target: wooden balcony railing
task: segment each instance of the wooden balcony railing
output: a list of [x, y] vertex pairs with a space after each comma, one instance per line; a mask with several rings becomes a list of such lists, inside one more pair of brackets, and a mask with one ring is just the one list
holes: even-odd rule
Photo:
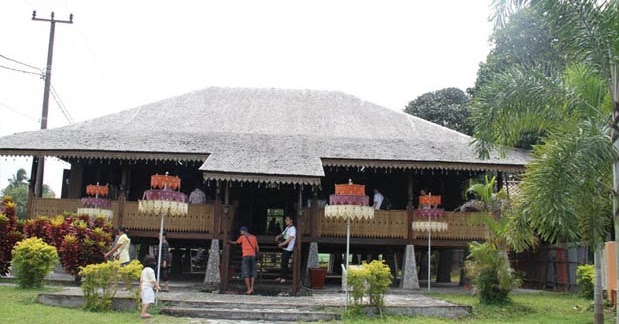
[[[199, 205], [189, 205], [188, 214], [184, 216], [167, 216], [165, 219], [165, 228], [169, 231], [182, 232], [211, 233], [215, 233], [214, 210], [214, 204], [201, 204]], [[62, 214], [66, 212], [71, 213], [75, 213], [81, 206], [81, 199], [60, 199], [34, 198], [32, 202], [33, 211], [35, 216], [52, 216]], [[138, 213], [138, 202], [132, 201], [125, 201], [123, 206], [124, 212], [122, 219], [123, 225], [130, 229], [145, 230], [158, 230], [160, 223], [160, 215], [146, 215]], [[112, 203], [112, 209], [114, 213], [114, 218], [119, 217], [119, 201], [114, 200]]]
[[[392, 210], [386, 211], [378, 210], [373, 220], [351, 220], [351, 237], [363, 238], [406, 239], [411, 225], [408, 221], [408, 212], [404, 210]], [[489, 214], [485, 213], [473, 213], [445, 212], [444, 216], [431, 220], [445, 221], [448, 225], [448, 231], [432, 233], [432, 238], [440, 240], [459, 240], [466, 241], [487, 239], [490, 234], [488, 226], [476, 220]], [[212, 203], [203, 205], [190, 205], [188, 214], [184, 216], [170, 216], [165, 218], [165, 228], [169, 231], [192, 233], [208, 233], [217, 234], [221, 230], [214, 228], [219, 225], [215, 218], [215, 207]], [[122, 218], [123, 225], [131, 229], [142, 230], [158, 230], [160, 222], [160, 215], [143, 215], [138, 212], [138, 202], [126, 201], [123, 206], [124, 214]], [[34, 198], [31, 206], [35, 215], [53, 216], [67, 212], [74, 213], [80, 206], [80, 199], [58, 199]], [[324, 209], [319, 208], [315, 210], [318, 216], [316, 230], [317, 237], [346, 237], [346, 221], [342, 219], [332, 219], [324, 217]], [[303, 211], [299, 225], [303, 235], [309, 235], [310, 221], [312, 210], [308, 208]], [[419, 239], [427, 238], [427, 232], [413, 231], [413, 239]], [[113, 200], [112, 207], [115, 219], [119, 214], [119, 201]], [[231, 205], [229, 212], [230, 219], [234, 219], [235, 211]]]
[[[479, 221], [479, 218], [491, 216], [487, 213], [481, 213], [445, 212], [444, 216], [433, 218], [432, 221], [442, 221], [447, 223], [448, 227], [447, 231], [441, 232], [433, 232], [431, 235], [432, 239], [457, 240], [485, 240], [491, 235], [487, 225]], [[413, 237], [419, 239], [428, 237], [428, 232], [413, 231]]]
[[[351, 220], [350, 233], [351, 237], [368, 238], [375, 238], [406, 239], [409, 225], [407, 227], [407, 211], [403, 210], [391, 210], [387, 211], [379, 210], [375, 212], [374, 219], [368, 220]], [[318, 237], [346, 237], [346, 220], [340, 219], [324, 218], [324, 209], [319, 209], [319, 217], [320, 223]]]
[[[201, 204], [197, 205], [189, 205], [188, 214], [181, 216], [165, 216], [164, 221], [164, 226], [167, 231], [180, 232], [207, 233], [213, 233], [214, 229], [214, 209], [212, 204]], [[125, 202], [124, 207], [123, 223], [128, 229], [147, 230], [158, 230], [160, 225], [161, 216], [152, 214], [141, 214], [138, 210], [138, 202], [131, 201]]]
[[[44, 198], [37, 198], [33, 198], [31, 207], [33, 216], [52, 216], [61, 215], [65, 213], [75, 213], [77, 209], [81, 207], [81, 199], [66, 199]], [[114, 215], [118, 215], [119, 207], [119, 201], [112, 201], [112, 208]]]

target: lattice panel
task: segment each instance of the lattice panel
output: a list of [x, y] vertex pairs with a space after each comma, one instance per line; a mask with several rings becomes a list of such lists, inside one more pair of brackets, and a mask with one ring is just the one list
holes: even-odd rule
[[[432, 221], [443, 221], [448, 223], [448, 230], [443, 232], [432, 232], [432, 239], [461, 240], [484, 240], [489, 237], [490, 233], [487, 225], [480, 222], [479, 219], [482, 217], [487, 217], [491, 215], [487, 213], [472, 213], [450, 212], [445, 212], [443, 217], [432, 218]], [[413, 236], [418, 239], [428, 237], [427, 232], [413, 231]]]
[[33, 210], [33, 216], [52, 216], [61, 215], [66, 212], [71, 213], [75, 213], [77, 209], [81, 207], [81, 199], [66, 199], [44, 198], [33, 198], [32, 206]]
[[[164, 220], [164, 227], [166, 231], [212, 233], [214, 230], [214, 208], [212, 204], [200, 204], [198, 205], [189, 205], [188, 215], [179, 216], [166, 216]], [[123, 225], [130, 229], [147, 230], [159, 230], [160, 222], [160, 215], [144, 214], [138, 213], [138, 202], [126, 202], [124, 206], [125, 213], [123, 219]]]
[[[351, 237], [374, 238], [382, 238], [407, 239], [407, 212], [404, 210], [392, 210], [388, 211], [376, 210], [375, 212], [374, 219], [368, 220], [352, 220], [350, 228], [351, 232]], [[320, 236], [325, 237], [346, 237], [346, 220], [342, 219], [333, 219], [324, 217], [324, 209], [319, 210], [320, 228]]]

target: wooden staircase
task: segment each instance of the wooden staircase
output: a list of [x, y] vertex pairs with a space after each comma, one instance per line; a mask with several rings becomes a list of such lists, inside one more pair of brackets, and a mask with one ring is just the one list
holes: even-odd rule
[[[257, 276], [256, 283], [266, 283], [271, 284], [275, 282], [274, 280], [280, 276], [280, 267], [282, 250], [277, 245], [272, 236], [262, 236], [257, 237], [259, 244], [260, 254], [257, 267]], [[242, 255], [240, 246], [232, 246], [230, 250], [230, 284], [233, 285], [236, 283], [242, 283], [241, 276], [241, 269]], [[287, 278], [289, 282], [292, 278]]]

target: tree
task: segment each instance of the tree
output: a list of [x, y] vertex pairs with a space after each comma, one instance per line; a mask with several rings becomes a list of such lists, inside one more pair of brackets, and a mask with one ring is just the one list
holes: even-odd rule
[[[486, 175], [483, 183], [474, 183], [466, 190], [467, 194], [473, 194], [479, 203], [480, 211], [488, 212], [491, 216], [483, 217], [480, 221], [487, 225], [490, 231], [490, 236], [484, 243], [474, 242], [469, 243], [470, 254], [466, 263], [467, 274], [472, 277], [481, 303], [486, 304], [503, 304], [509, 301], [509, 294], [513, 288], [517, 287], [520, 283], [519, 279], [515, 276], [514, 270], [511, 266], [508, 253], [514, 247], [512, 237], [515, 218], [510, 212], [507, 194], [502, 190], [495, 192], [496, 177], [490, 177]], [[519, 237], [531, 245], [534, 240], [532, 233], [529, 231], [519, 232]]]
[[404, 112], [421, 118], [468, 135], [472, 134], [473, 127], [469, 120], [470, 112], [469, 97], [462, 91], [456, 88], [446, 88], [441, 90], [426, 93], [418, 97], [412, 101], [405, 107]]
[[25, 169], [21, 168], [9, 179], [8, 178], [9, 184], [10, 185], [15, 186], [19, 186], [24, 184], [28, 184], [28, 178]]
[[[26, 171], [22, 167], [9, 179], [9, 185], [2, 190], [2, 197], [8, 196], [12, 197], [17, 206], [16, 207], [17, 217], [21, 219], [25, 219], [28, 199], [28, 179]], [[53, 198], [56, 196], [52, 189], [49, 186], [44, 184], [43, 187], [43, 198]]]
[[[618, 181], [611, 186], [610, 167], [612, 163], [613, 178], [619, 177], [619, 125], [619, 71], [617, 65], [619, 58], [619, 1], [559, 1], [551, 0], [523, 1], [496, 1], [497, 31], [504, 27], [512, 13], [522, 8], [528, 8], [542, 14], [544, 24], [555, 36], [557, 47], [568, 61], [568, 69], [544, 66], [540, 61], [535, 65], [516, 64], [501, 72], [491, 74], [489, 82], [480, 88], [473, 101], [473, 114], [477, 124], [475, 130], [476, 146], [482, 157], [498, 145], [514, 145], [522, 133], [534, 131], [543, 133], [543, 143], [534, 148], [534, 162], [528, 167], [524, 178], [523, 203], [520, 224], [528, 224], [549, 241], [568, 241], [579, 240], [591, 243], [596, 254], [596, 271], [599, 271], [600, 243], [607, 238], [611, 213], [607, 212], [610, 200], [602, 197], [612, 197], [615, 222], [615, 233], [619, 233], [619, 214]], [[596, 286], [594, 319], [597, 324], [603, 321], [599, 272], [596, 275]]]

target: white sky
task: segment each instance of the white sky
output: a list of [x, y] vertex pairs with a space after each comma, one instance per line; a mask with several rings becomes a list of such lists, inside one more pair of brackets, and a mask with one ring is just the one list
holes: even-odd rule
[[[131, 108], [169, 97], [212, 86], [338, 90], [395, 110], [402, 110], [407, 103], [423, 93], [449, 87], [465, 89], [474, 85], [477, 68], [489, 52], [491, 25], [488, 21], [491, 0], [373, 1], [140, 1], [2, 0], [0, 4], [0, 54], [43, 69], [46, 63], [49, 34], [49, 23], [31, 21], [31, 12], [36, 9], [38, 18], [50, 18], [50, 11], [55, 11], [55, 18], [67, 20], [70, 13], [74, 13], [74, 25], [56, 23], [52, 78], [52, 84], [75, 121], [81, 121]], [[36, 76], [0, 68], [0, 136], [38, 129], [42, 105], [43, 81]], [[23, 166], [30, 174], [30, 161], [24, 158], [0, 157], [0, 189], [7, 185], [7, 179]], [[63, 164], [50, 162], [46, 166], [45, 180], [59, 195]], [[54, 100], [50, 98], [49, 129], [68, 124]], [[0, 65], [31, 71], [35, 70], [14, 63], [0, 57]]]

